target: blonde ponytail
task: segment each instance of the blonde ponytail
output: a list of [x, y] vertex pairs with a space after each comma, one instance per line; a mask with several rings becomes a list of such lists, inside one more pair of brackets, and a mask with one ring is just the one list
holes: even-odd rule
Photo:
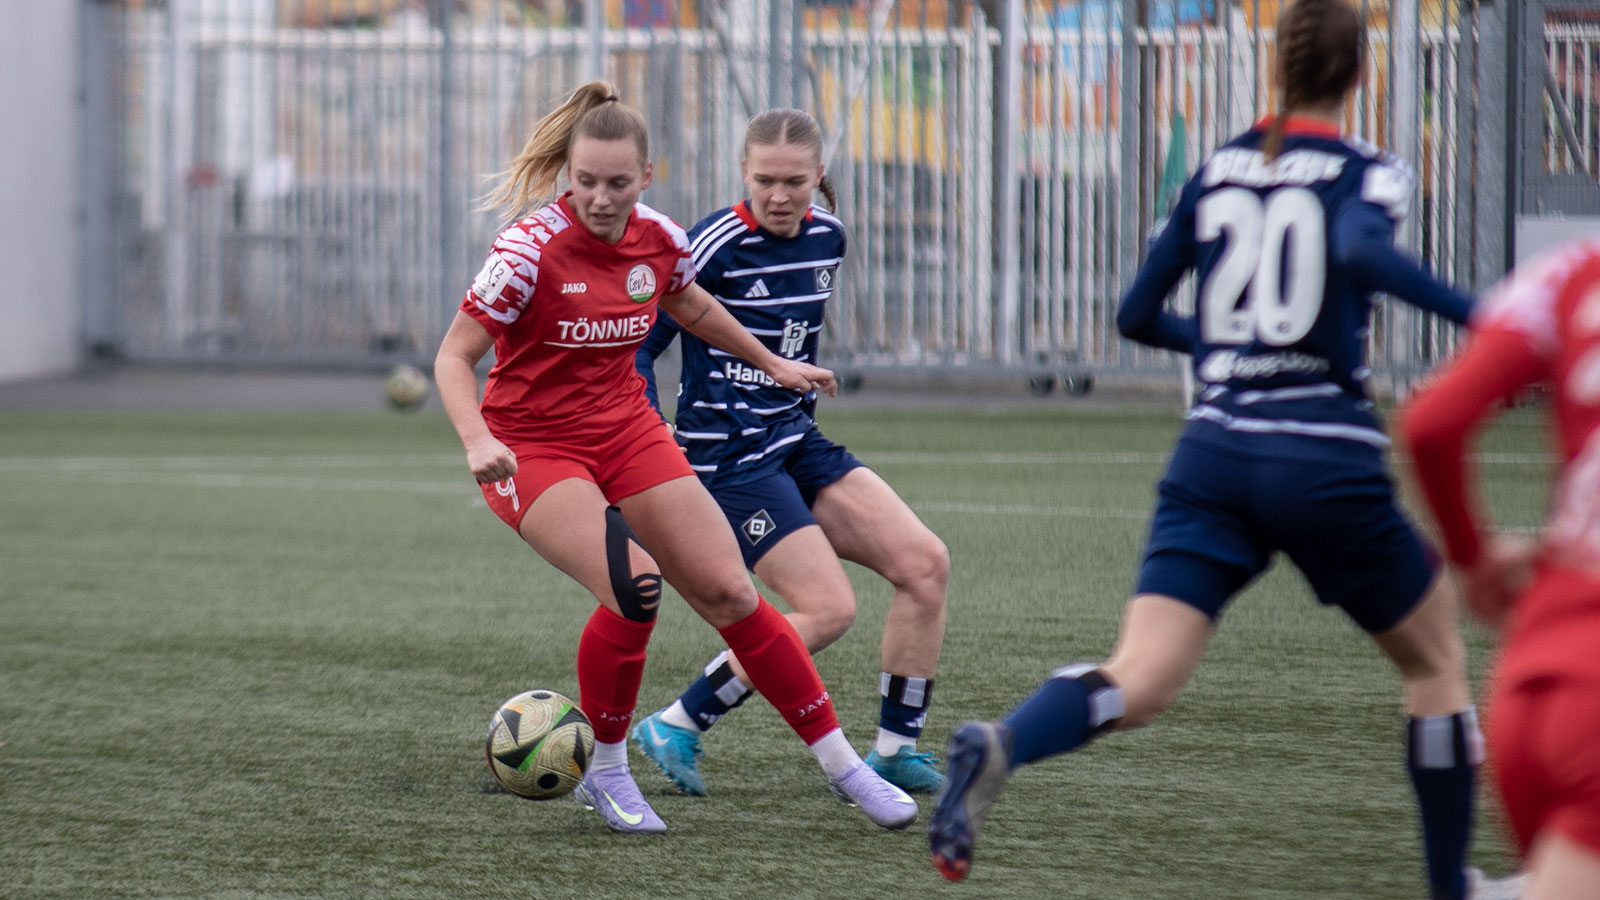
[[558, 176], [567, 164], [572, 144], [579, 136], [604, 140], [634, 139], [638, 148], [642, 164], [648, 160], [648, 129], [639, 113], [620, 102], [614, 85], [604, 81], [595, 81], [580, 86], [558, 107], [537, 123], [524, 146], [507, 169], [494, 175], [499, 183], [487, 194], [482, 209], [504, 209], [513, 219], [554, 199]]

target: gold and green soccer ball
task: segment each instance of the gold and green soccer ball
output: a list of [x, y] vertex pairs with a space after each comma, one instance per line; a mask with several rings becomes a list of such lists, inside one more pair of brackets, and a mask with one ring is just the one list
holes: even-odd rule
[[511, 793], [533, 800], [551, 799], [570, 793], [583, 777], [592, 759], [595, 739], [591, 722], [573, 700], [553, 691], [536, 689], [521, 693], [505, 701], [492, 717], [485, 743], [485, 755], [489, 768], [498, 782]]
[[385, 381], [385, 395], [390, 405], [396, 409], [406, 411], [417, 409], [423, 404], [429, 392], [430, 384], [428, 377], [419, 369], [410, 365], [400, 365], [392, 368]]

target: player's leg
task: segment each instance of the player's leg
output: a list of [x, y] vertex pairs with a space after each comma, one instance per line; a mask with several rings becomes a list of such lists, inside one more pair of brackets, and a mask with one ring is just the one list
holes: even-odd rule
[[640, 794], [628, 768], [625, 742], [629, 720], [636, 703], [660, 592], [654, 562], [630, 536], [593, 481], [570, 477], [546, 488], [533, 502], [519, 529], [525, 541], [541, 556], [589, 590], [599, 603], [580, 636], [577, 658], [581, 705], [595, 726], [596, 746], [590, 769], [575, 795], [588, 807], [599, 809], [612, 831], [635, 833], [660, 833], [666, 826]]
[[1170, 705], [1194, 671], [1214, 631], [1214, 623], [1229, 599], [1265, 568], [1268, 558], [1233, 512], [1239, 502], [1238, 460], [1217, 458], [1215, 450], [1180, 442], [1164, 479], [1134, 597], [1127, 604], [1114, 654], [1102, 667], [1087, 663], [1062, 667], [1002, 722], [975, 722], [962, 725], [952, 736], [946, 772], [948, 781], [936, 799], [928, 830], [935, 868], [948, 879], [960, 880], [968, 873], [977, 833], [1010, 773], [1017, 766], [1074, 750], [1106, 730], [1144, 725]]
[[[775, 469], [767, 475], [734, 485], [716, 485], [710, 492], [732, 528], [746, 566], [754, 568], [766, 584], [792, 607], [787, 617], [811, 653], [835, 641], [854, 620], [855, 600], [849, 581], [790, 476]], [[633, 730], [633, 741], [682, 792], [697, 796], [705, 795], [705, 783], [699, 771], [700, 737], [732, 709], [742, 704], [751, 692], [751, 678], [732, 652], [725, 650], [718, 654], [673, 703], [643, 719]]]
[[[1511, 679], [1502, 669], [1492, 674], [1488, 729], [1489, 757], [1508, 823], [1527, 864], [1529, 882], [1521, 896], [1526, 900], [1573, 897], [1600, 900], [1600, 706], [1595, 703], [1596, 682], [1590, 678]], [[1581, 583], [1572, 583], [1545, 570], [1517, 603], [1524, 608], [1535, 608], [1541, 598], [1528, 599], [1535, 592], [1555, 592], [1568, 600], [1588, 594]]]
[[1527, 888], [1521, 900], [1600, 900], [1600, 848], [1579, 841], [1558, 830], [1550, 829], [1543, 833], [1535, 843], [1529, 862], [1530, 873]]
[[[812, 654], [834, 642], [849, 628], [855, 617], [855, 597], [847, 576], [791, 477], [780, 471], [736, 485], [719, 485], [709, 490], [733, 530], [746, 566], [757, 573], [766, 585], [791, 607], [787, 616]], [[742, 702], [751, 682], [736, 657], [723, 652], [707, 666], [704, 673], [667, 712], [670, 724], [704, 731]]]
[[936, 869], [949, 880], [962, 880], [969, 870], [976, 835], [1010, 773], [1018, 766], [1075, 750], [1107, 730], [1145, 725], [1172, 702], [1194, 671], [1214, 631], [1213, 619], [1188, 603], [1160, 595], [1141, 594], [1128, 602], [1116, 650], [1103, 667], [1085, 663], [1063, 667], [1001, 722], [968, 722], [953, 733], [947, 763], [948, 781], [936, 801], [928, 832]]
[[[832, 643], [850, 627], [855, 615], [855, 597], [847, 576], [819, 527], [812, 523], [775, 537], [776, 542], [755, 558], [755, 570], [767, 587], [784, 600], [791, 610], [786, 616], [812, 654]], [[726, 649], [710, 660], [699, 675], [672, 703], [642, 720], [631, 733], [635, 743], [683, 793], [703, 797], [707, 790], [698, 766], [702, 735], [752, 694], [750, 677], [736, 655]], [[768, 502], [758, 511], [783, 530], [786, 518], [781, 504]], [[793, 504], [810, 523], [809, 514], [796, 496]], [[746, 560], [751, 559], [752, 550], [746, 546]]]
[[885, 827], [903, 827], [916, 817], [916, 805], [907, 795], [885, 782], [861, 761], [840, 730], [831, 700], [800, 637], [788, 620], [755, 593], [731, 530], [722, 526], [724, 515], [699, 480], [691, 476], [672, 480], [619, 500], [625, 517], [661, 567], [664, 576], [719, 633], [743, 663], [752, 683], [812, 749], [836, 789], [856, 800], [873, 821]]
[[1308, 578], [1321, 603], [1341, 606], [1393, 662], [1402, 680], [1408, 722], [1406, 736], [1407, 768], [1418, 804], [1429, 889], [1434, 900], [1462, 900], [1468, 893], [1467, 855], [1473, 826], [1477, 771], [1483, 757], [1483, 743], [1466, 675], [1466, 653], [1459, 629], [1457, 596], [1436, 560], [1397, 510], [1388, 479], [1375, 458], [1369, 465], [1321, 466], [1285, 462], [1276, 469], [1284, 487], [1296, 486], [1298, 503], [1281, 507], [1278, 519], [1270, 523], [1283, 538], [1285, 551]]
[[1456, 594], [1441, 570], [1414, 609], [1394, 627], [1373, 636], [1378, 645], [1395, 664], [1401, 675], [1408, 718], [1406, 741], [1408, 772], [1418, 801], [1428, 879], [1433, 900], [1461, 900], [1468, 897], [1467, 857], [1474, 820], [1478, 768], [1483, 760], [1483, 742], [1465, 673], [1465, 649], [1459, 634]]
[[889, 581], [893, 590], [881, 640], [880, 713], [876, 742], [868, 760], [883, 776], [910, 792], [934, 792], [944, 782], [931, 753], [919, 753], [916, 745], [924, 727], [945, 630], [947, 586], [950, 566], [948, 549], [879, 475], [859, 465], [817, 491], [811, 508], [832, 550], [840, 557], [864, 565]]

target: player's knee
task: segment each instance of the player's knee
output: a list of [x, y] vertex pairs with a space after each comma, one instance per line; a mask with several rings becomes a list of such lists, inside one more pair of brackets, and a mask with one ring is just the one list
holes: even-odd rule
[[754, 611], [758, 596], [750, 579], [743, 569], [730, 567], [725, 571], [697, 573], [691, 577], [692, 583], [686, 590], [701, 607], [727, 617], [740, 618]]
[[949, 548], [935, 534], [924, 529], [921, 533], [903, 543], [898, 550], [883, 574], [896, 586], [926, 602], [942, 605], [950, 570]]
[[857, 606], [853, 594], [816, 606], [816, 612], [810, 616], [809, 629], [802, 630], [802, 637], [805, 641], [809, 650], [815, 652], [829, 646], [841, 637], [853, 626], [857, 612]]
[[1144, 727], [1152, 723], [1175, 703], [1182, 690], [1182, 684], [1172, 684], [1126, 665], [1119, 665], [1114, 659], [1102, 670], [1109, 681], [1121, 690], [1123, 709], [1121, 717], [1112, 727], [1122, 730]]
[[1130, 692], [1125, 690], [1125, 713], [1115, 727], [1122, 730], [1126, 730], [1144, 727], [1151, 724], [1177, 700], [1178, 691], [1152, 691]]
[[609, 583], [620, 612], [627, 619], [638, 622], [652, 622], [656, 617], [662, 594], [662, 580], [652, 561], [645, 571], [636, 574], [630, 546], [637, 544], [637, 540], [616, 506], [606, 509], [606, 548]]

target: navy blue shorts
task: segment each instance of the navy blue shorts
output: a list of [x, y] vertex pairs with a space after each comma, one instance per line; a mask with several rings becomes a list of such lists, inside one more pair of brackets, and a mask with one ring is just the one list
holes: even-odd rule
[[735, 484], [707, 487], [735, 530], [747, 568], [752, 568], [761, 557], [784, 537], [799, 529], [816, 523], [811, 507], [821, 489], [837, 481], [851, 470], [865, 465], [843, 446], [833, 443], [813, 427], [805, 436], [758, 476]]
[[1215, 621], [1229, 600], [1269, 566], [1274, 552], [1281, 551], [1303, 572], [1321, 604], [1339, 606], [1369, 634], [1389, 630], [1414, 608], [1431, 583], [1440, 563], [1436, 553], [1418, 536], [1396, 507], [1390, 480], [1380, 467], [1336, 462], [1258, 458], [1197, 441], [1180, 441], [1158, 490], [1159, 496], [1135, 593], [1163, 594], [1194, 606]]

